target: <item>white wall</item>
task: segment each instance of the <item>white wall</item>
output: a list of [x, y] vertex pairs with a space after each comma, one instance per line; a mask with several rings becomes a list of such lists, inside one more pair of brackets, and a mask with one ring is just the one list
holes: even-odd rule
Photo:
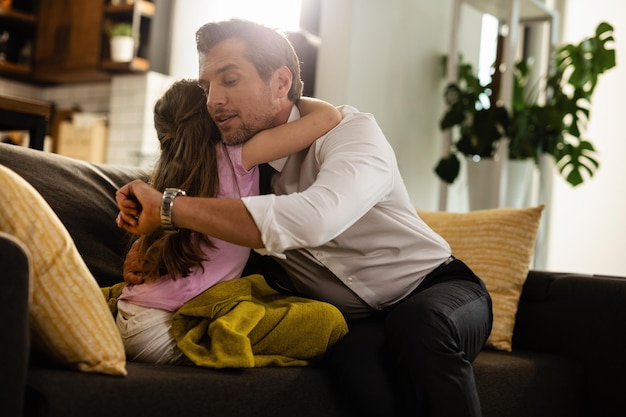
[[623, 125], [624, 116], [623, 97], [626, 92], [626, 3], [621, 0], [600, 0], [593, 2], [586, 0], [568, 0], [562, 14], [563, 42], [578, 42], [584, 37], [592, 34], [599, 22], [606, 21], [614, 26], [617, 52], [617, 66], [601, 77], [593, 99], [590, 122], [585, 136], [593, 141], [597, 148], [601, 165], [595, 177], [581, 186], [574, 189], [559, 178], [555, 179], [548, 259], [548, 269], [615, 275], [626, 275], [626, 265], [623, 261], [626, 249], [626, 186], [621, 182], [626, 180], [626, 143]]
[[180, 0], [174, 2], [172, 9], [173, 16], [171, 58], [170, 65], [170, 75], [176, 78], [196, 78], [198, 74], [198, 59], [195, 44], [195, 33], [200, 26], [212, 20], [216, 21], [235, 17], [254, 20], [261, 19], [262, 22], [270, 27], [280, 27], [285, 30], [293, 30], [297, 29], [300, 11], [299, 5], [293, 0], [273, 0], [269, 1], [247, 0]]
[[[441, 151], [442, 139], [438, 124], [444, 110], [442, 94], [445, 82], [440, 70], [440, 57], [448, 50], [451, 15], [451, 1], [399, 0], [386, 1], [372, 0], [323, 0], [322, 5], [321, 32], [321, 45], [316, 83], [316, 96], [337, 104], [349, 104], [374, 115], [394, 148], [406, 184], [414, 204], [422, 209], [435, 210], [437, 206], [439, 183], [433, 171]], [[466, 59], [477, 61], [480, 36], [461, 36], [461, 48]], [[461, 32], [480, 29], [480, 15], [466, 13]]]
[[175, 2], [172, 9], [173, 16], [172, 29], [172, 42], [170, 64], [170, 74], [173, 79], [198, 77], [198, 58], [195, 46], [195, 33], [200, 26], [208, 21], [205, 16], [210, 16], [210, 5], [203, 4], [201, 0], [185, 0]]

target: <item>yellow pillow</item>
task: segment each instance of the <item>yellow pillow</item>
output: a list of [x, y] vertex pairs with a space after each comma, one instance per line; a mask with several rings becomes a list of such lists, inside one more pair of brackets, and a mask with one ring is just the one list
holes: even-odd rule
[[493, 330], [485, 346], [500, 350], [512, 351], [512, 336], [519, 299], [530, 266], [543, 205], [537, 207], [520, 209], [507, 208], [482, 210], [466, 213], [432, 212], [417, 211], [421, 218], [450, 244], [453, 255], [467, 264], [485, 283], [492, 297], [494, 319]]
[[127, 375], [124, 347], [113, 318], [98, 285], [77, 251], [69, 234], [53, 211], [37, 191], [22, 178], [4, 166], [0, 166], [0, 231], [13, 236], [25, 246], [29, 254], [31, 270], [29, 316], [33, 345], [56, 361], [81, 371], [120, 375]]

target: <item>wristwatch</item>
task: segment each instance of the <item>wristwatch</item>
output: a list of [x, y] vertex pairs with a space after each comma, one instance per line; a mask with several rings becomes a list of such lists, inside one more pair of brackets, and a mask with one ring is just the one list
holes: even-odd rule
[[172, 220], [172, 212], [174, 200], [177, 196], [185, 196], [186, 192], [180, 189], [174, 188], [166, 188], [163, 193], [161, 207], [160, 211], [161, 227], [166, 231], [177, 231], [178, 229], [173, 225]]

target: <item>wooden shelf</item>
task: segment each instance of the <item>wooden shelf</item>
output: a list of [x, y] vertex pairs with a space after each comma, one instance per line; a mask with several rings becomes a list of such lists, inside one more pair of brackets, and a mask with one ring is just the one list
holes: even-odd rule
[[50, 102], [38, 100], [14, 97], [0, 96], [0, 109], [19, 113], [23, 113], [43, 117], [47, 119], [50, 117], [52, 106]]
[[[542, 3], [536, 0], [521, 0], [519, 3], [519, 20], [524, 22], [531, 21], [543, 21], [552, 19], [554, 16], [554, 12]], [[481, 0], [465, 0], [463, 1], [476, 9], [496, 17], [501, 21], [507, 21], [509, 17], [509, 2], [505, 1]]]
[[12, 73], [18, 75], [26, 75], [30, 74], [31, 70], [29, 66], [17, 64], [9, 61], [0, 61], [0, 72], [7, 72]]
[[30, 24], [36, 24], [36, 18], [34, 15], [10, 9], [0, 7], [0, 17], [7, 19], [10, 19]]
[[110, 4], [106, 6], [105, 12], [108, 14], [113, 14], [132, 13], [136, 5], [140, 14], [146, 16], [153, 16], [155, 12], [155, 7], [154, 3], [146, 1], [140, 1], [136, 4], [126, 4], [114, 5]]
[[148, 60], [139, 57], [135, 57], [132, 61], [128, 62], [117, 62], [109, 60], [102, 62], [102, 68], [107, 71], [116, 72], [147, 72], [150, 68], [150, 64]]

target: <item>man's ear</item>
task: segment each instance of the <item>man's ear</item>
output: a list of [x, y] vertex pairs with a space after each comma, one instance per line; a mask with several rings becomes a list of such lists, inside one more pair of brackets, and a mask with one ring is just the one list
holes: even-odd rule
[[276, 88], [276, 92], [277, 96], [282, 98], [287, 96], [291, 87], [292, 81], [292, 74], [290, 70], [286, 66], [282, 66], [275, 71], [274, 76], [274, 80]]

